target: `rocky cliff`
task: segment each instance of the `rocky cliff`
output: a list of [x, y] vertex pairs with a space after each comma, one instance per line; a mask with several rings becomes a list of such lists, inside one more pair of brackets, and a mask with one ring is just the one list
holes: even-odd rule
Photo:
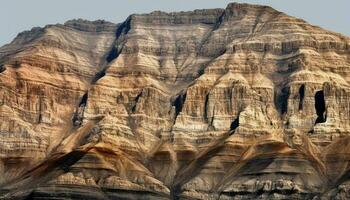
[[118, 24], [102, 21], [71, 20], [62, 25], [50, 25], [20, 33], [11, 43], [0, 48], [0, 199], [255, 199], [349, 199], [350, 193], [350, 38], [325, 30], [265, 6], [231, 3], [224, 9], [198, 10], [190, 12], [167, 13], [158, 11], [148, 14], [132, 15], [122, 23]]

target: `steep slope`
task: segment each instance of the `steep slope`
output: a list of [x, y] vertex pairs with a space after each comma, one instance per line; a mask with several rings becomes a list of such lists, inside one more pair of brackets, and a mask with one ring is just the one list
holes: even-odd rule
[[13, 42], [0, 48], [0, 118], [0, 156], [0, 199], [250, 199], [254, 198], [277, 199], [349, 198], [348, 143], [350, 127], [349, 81], [350, 77], [350, 38], [308, 24], [303, 20], [292, 17], [266, 6], [231, 3], [225, 9], [197, 10], [190, 12], [166, 13], [158, 11], [148, 14], [132, 15], [124, 22], [118, 25], [103, 21], [72, 20], [62, 25], [52, 25], [19, 34]]
[[71, 120], [71, 116], [80, 98], [89, 87], [91, 80], [104, 64], [106, 54], [112, 46], [115, 36], [114, 31], [117, 25], [101, 21], [92, 22], [79, 21], [70, 21], [63, 25], [48, 26], [44, 28], [34, 28], [30, 31], [20, 33], [12, 43], [1, 48], [0, 52], [3, 70], [1, 74], [0, 86], [1, 122], [1, 142], [0, 151], [3, 158], [1, 167], [2, 172], [0, 184], [5, 183], [25, 171], [29, 166], [33, 166], [45, 159], [62, 140], [73, 132]]

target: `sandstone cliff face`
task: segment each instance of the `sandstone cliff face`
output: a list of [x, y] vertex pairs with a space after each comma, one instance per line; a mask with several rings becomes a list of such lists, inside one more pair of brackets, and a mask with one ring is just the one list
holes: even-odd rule
[[303, 20], [288, 16], [269, 7], [234, 3], [228, 5], [226, 9], [198, 10], [191, 12], [167, 13], [159, 11], [141, 15], [132, 15], [123, 23], [115, 24], [104, 21], [71, 20], [62, 25], [51, 25], [20, 33], [13, 42], [0, 48], [0, 199], [253, 199], [350, 199], [349, 167], [350, 117], [350, 38], [308, 24]]

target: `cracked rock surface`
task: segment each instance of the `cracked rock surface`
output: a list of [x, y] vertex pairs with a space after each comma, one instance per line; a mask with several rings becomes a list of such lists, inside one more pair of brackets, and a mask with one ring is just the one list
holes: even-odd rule
[[22, 32], [10, 43], [0, 48], [0, 199], [63, 199], [286, 199], [350, 199], [350, 38], [312, 25], [300, 19], [292, 17], [266, 6], [231, 3], [224, 9], [197, 10], [189, 12], [168, 13], [157, 11], [147, 14], [133, 14], [120, 24], [103, 21], [70, 20], [64, 24], [51, 25]]

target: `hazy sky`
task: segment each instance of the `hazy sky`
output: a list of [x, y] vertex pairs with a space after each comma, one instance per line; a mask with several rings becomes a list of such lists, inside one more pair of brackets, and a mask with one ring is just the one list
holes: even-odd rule
[[[147, 13], [155, 10], [172, 11], [190, 10], [202, 8], [225, 8], [228, 3], [234, 1], [224, 0], [55, 0], [2, 0], [0, 10], [0, 46], [10, 42], [19, 32], [30, 29], [35, 26], [42, 26], [49, 24], [63, 23], [69, 19], [80, 18], [91, 20], [102, 19], [118, 23], [123, 21], [129, 15], [133, 13]], [[350, 0], [270, 0], [238, 0], [235, 2], [242, 2], [269, 5], [280, 11], [282, 11], [290, 15], [302, 18], [312, 24], [350, 36]]]

